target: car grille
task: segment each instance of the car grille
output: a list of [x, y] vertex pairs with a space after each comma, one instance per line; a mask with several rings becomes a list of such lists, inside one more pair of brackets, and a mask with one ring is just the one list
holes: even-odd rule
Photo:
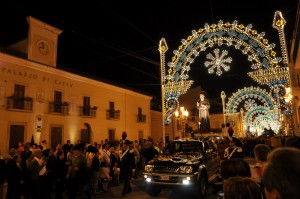
[[176, 165], [169, 162], [165, 162], [163, 163], [155, 164], [154, 167], [154, 171], [159, 172], [175, 172], [180, 166], [181, 165]]

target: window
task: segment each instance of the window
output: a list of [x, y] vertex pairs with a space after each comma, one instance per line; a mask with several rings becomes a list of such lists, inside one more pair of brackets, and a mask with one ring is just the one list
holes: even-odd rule
[[137, 122], [144, 122], [145, 124], [146, 120], [146, 115], [143, 115], [142, 112], [142, 108], [139, 107], [138, 109]]
[[15, 84], [14, 89], [14, 102], [13, 107], [16, 109], [23, 109], [24, 107], [25, 90], [25, 86], [23, 85], [21, 85]]
[[114, 102], [109, 102], [109, 109], [112, 111], [116, 110], [115, 109], [114, 104], [115, 106]]
[[140, 130], [138, 132], [138, 137], [140, 141], [142, 140], [144, 136], [143, 137], [143, 132], [144, 131]]
[[86, 116], [90, 115], [90, 97], [88, 97], [84, 96], [83, 101], [83, 115], [88, 115]]
[[62, 111], [62, 92], [58, 91], [54, 91], [54, 112], [56, 112], [61, 113]]
[[114, 141], [115, 139], [115, 129], [109, 129], [108, 136], [109, 141]]
[[113, 119], [117, 120], [120, 119], [120, 112], [119, 110], [115, 110], [114, 102], [109, 102], [109, 109], [107, 111], [107, 119]]

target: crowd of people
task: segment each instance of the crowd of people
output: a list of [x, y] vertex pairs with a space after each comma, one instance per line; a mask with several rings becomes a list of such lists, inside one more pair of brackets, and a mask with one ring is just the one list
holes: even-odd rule
[[[266, 136], [259, 138], [234, 138], [232, 128], [228, 128], [228, 136], [221, 140], [216, 146], [224, 147], [224, 153], [220, 168], [220, 183], [215, 183], [222, 186], [215, 186], [218, 193], [218, 198], [233, 199], [293, 199], [300, 198], [300, 193], [299, 189], [300, 185], [300, 137], [295, 136], [291, 137], [273, 136]], [[254, 157], [256, 163], [253, 169], [245, 159], [245, 157]]]
[[[130, 185], [131, 179], [141, 176], [144, 164], [159, 156], [163, 150], [163, 146], [159, 144], [155, 145], [150, 137], [140, 141], [128, 141], [125, 134], [120, 141], [109, 142], [107, 139], [99, 143], [88, 144], [79, 142], [72, 144], [69, 139], [64, 145], [59, 144], [54, 150], [48, 147], [46, 139], [42, 141], [40, 145], [28, 143], [11, 148], [7, 157], [0, 154], [0, 199], [3, 198], [4, 183], [7, 183], [6, 199], [14, 199], [29, 198], [34, 199], [49, 198], [61, 199], [66, 193], [69, 199], [76, 199], [79, 195], [89, 198], [100, 192], [104, 193], [108, 192], [111, 186], [123, 186], [121, 195], [126, 195], [132, 191]], [[263, 139], [253, 138], [236, 138], [232, 128], [228, 128], [228, 137], [213, 141], [219, 152], [223, 150], [220, 171], [221, 188], [219, 187], [218, 193], [221, 198], [232, 199], [262, 199], [282, 199], [287, 198], [292, 199], [300, 198], [300, 193], [298, 189], [300, 185], [300, 138], [295, 136], [286, 138], [278, 136], [267, 137]], [[243, 157], [254, 157], [256, 162], [255, 167], [251, 168], [249, 164]]]
[[[122, 193], [123, 196], [131, 192], [130, 182], [132, 178], [138, 178], [142, 173], [142, 168], [145, 161], [149, 161], [159, 155], [159, 149], [154, 147], [153, 141], [150, 137], [140, 141], [128, 141], [125, 136], [123, 140], [110, 142], [107, 139], [99, 143], [88, 144], [84, 144], [79, 141], [75, 144], [72, 144], [69, 139], [64, 145], [59, 144], [54, 150], [47, 146], [47, 141], [43, 140], [40, 145], [28, 143], [11, 148], [8, 156], [0, 155], [0, 199], [4, 198], [9, 199], [19, 199], [23, 198], [40, 199], [51, 199], [49, 198], [62, 199], [66, 194], [68, 198], [73, 199], [80, 197], [91, 198], [96, 194], [100, 192], [104, 193], [108, 192], [111, 186], [123, 186]], [[4, 184], [8, 185], [4, 195]]]

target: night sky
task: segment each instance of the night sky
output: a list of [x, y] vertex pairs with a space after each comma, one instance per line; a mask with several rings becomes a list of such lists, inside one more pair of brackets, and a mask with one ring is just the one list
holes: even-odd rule
[[[70, 68], [81, 74], [109, 80], [118, 83], [146, 92], [154, 96], [160, 97], [160, 61], [158, 47], [159, 41], [163, 36], [166, 40], [169, 48], [166, 58], [166, 62], [170, 62], [173, 55], [172, 53], [181, 43], [181, 39], [185, 39], [192, 34], [192, 30], [203, 28], [205, 23], [211, 24], [216, 23], [221, 19], [225, 22], [231, 23], [235, 20], [245, 25], [252, 24], [254, 29], [259, 32], [265, 32], [269, 43], [275, 43], [277, 55], [281, 55], [277, 31], [272, 26], [275, 10], [281, 11], [287, 23], [285, 29], [288, 44], [292, 35], [298, 0], [263, 0], [241, 1], [232, 0], [184, 1], [165, 0], [157, 1], [150, 0], [140, 1], [103, 1], [99, 0], [75, 1], [37, 1], [21, 1], [11, 0], [1, 3], [0, 22], [0, 46], [5, 47], [26, 37], [28, 29], [26, 17], [30, 15], [58, 28], [64, 31], [59, 37], [57, 62], [58, 68]], [[245, 55], [231, 47], [227, 48], [229, 55], [233, 60], [230, 66], [230, 70], [219, 77], [208, 73], [204, 65], [206, 55], [214, 50], [210, 49], [200, 55], [191, 66], [190, 79], [194, 80], [193, 87], [200, 86], [207, 92], [210, 98], [219, 97], [222, 90], [228, 93], [236, 92], [238, 88], [257, 84], [245, 74], [251, 71], [250, 64]]]

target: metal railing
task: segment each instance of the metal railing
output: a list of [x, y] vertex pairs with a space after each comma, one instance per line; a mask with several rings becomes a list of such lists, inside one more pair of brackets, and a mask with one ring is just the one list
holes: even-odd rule
[[140, 114], [138, 114], [137, 117], [137, 122], [141, 123], [145, 123], [146, 121], [146, 115]]
[[33, 109], [33, 98], [28, 97], [22, 98], [17, 97], [13, 96], [9, 96], [11, 97], [7, 97], [7, 101], [6, 108], [9, 110], [17, 110], [32, 111]]
[[107, 115], [107, 119], [111, 119], [118, 120], [120, 119], [120, 111], [118, 110], [114, 111], [116, 110], [108, 110], [106, 111]]
[[69, 103], [65, 102], [61, 103], [55, 102], [49, 102], [49, 113], [57, 114], [68, 115], [69, 113]]
[[81, 106], [80, 109], [80, 116], [83, 117], [96, 117], [96, 113], [97, 107], [91, 107], [93, 108], [89, 107]]

